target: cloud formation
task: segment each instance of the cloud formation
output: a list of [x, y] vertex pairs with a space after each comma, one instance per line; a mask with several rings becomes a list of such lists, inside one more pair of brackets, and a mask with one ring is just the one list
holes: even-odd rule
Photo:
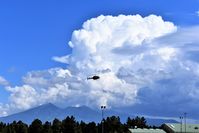
[[6, 86], [10, 84], [9, 83], [6, 79], [1, 76], [0, 77], [0, 85]]
[[[198, 88], [199, 66], [197, 57], [199, 40], [197, 36], [199, 31], [199, 27], [178, 28], [172, 23], [163, 20], [160, 16], [152, 15], [145, 17], [138, 15], [102, 16], [88, 20], [83, 24], [82, 28], [73, 32], [71, 41], [67, 44], [72, 48], [72, 54], [61, 57], [53, 57], [53, 60], [67, 64], [67, 68], [53, 68], [48, 70], [28, 72], [23, 78], [24, 85], [5, 88], [11, 93], [7, 113], [13, 113], [14, 110], [24, 110], [37, 105], [49, 102], [55, 103], [61, 105], [87, 105], [93, 107], [98, 107], [101, 105], [106, 105], [109, 107], [133, 107], [141, 105], [140, 110], [154, 108], [159, 112], [173, 112], [185, 111], [185, 105], [189, 106], [194, 114], [199, 108], [195, 106], [198, 100], [199, 89]], [[100, 79], [96, 81], [87, 80], [87, 77], [95, 74], [99, 75]]]
[[67, 55], [65, 56], [60, 57], [56, 56], [52, 57], [52, 61], [53, 59], [54, 61], [66, 64], [68, 64], [68, 60], [69, 56]]
[[199, 11], [196, 11], [197, 16], [199, 16]]

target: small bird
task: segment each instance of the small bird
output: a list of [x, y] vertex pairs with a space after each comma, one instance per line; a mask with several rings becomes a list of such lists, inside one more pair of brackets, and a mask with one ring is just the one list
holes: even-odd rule
[[95, 75], [96, 76], [88, 77], [87, 80], [91, 79], [95, 80], [100, 79], [100, 77]]

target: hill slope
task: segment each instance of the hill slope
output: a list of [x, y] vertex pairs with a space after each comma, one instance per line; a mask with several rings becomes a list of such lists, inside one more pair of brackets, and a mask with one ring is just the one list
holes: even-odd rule
[[[28, 124], [30, 124], [33, 120], [37, 118], [41, 120], [43, 122], [48, 121], [52, 121], [56, 118], [62, 120], [67, 116], [73, 116], [79, 121], [84, 120], [82, 121], [89, 122], [93, 121], [96, 122], [100, 122], [101, 120], [101, 112], [99, 111], [94, 110], [86, 106], [74, 107], [68, 107], [63, 109], [56, 106], [50, 103], [48, 104], [46, 104], [30, 109], [23, 112], [18, 113], [4, 117], [1, 117], [0, 120], [1, 121], [5, 123], [10, 123], [14, 121], [18, 121], [20, 120]], [[119, 116], [122, 122], [126, 122], [127, 117], [132, 116], [130, 117], [135, 117], [133, 116], [128, 114], [120, 113], [117, 112], [112, 110], [106, 110], [105, 113], [105, 117], [112, 116], [112, 115]], [[146, 118], [148, 124], [150, 125], [154, 125], [158, 126], [164, 123], [168, 123], [170, 122], [174, 123], [176, 122], [175, 120], [155, 119], [150, 118]]]

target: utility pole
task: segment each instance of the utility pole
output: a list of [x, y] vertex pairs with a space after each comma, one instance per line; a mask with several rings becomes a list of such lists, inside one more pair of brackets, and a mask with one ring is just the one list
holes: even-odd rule
[[101, 120], [102, 128], [102, 133], [104, 133], [104, 111], [106, 108], [106, 106], [101, 106], [102, 114], [102, 122]]
[[180, 129], [181, 133], [182, 133], [182, 121], [183, 117], [181, 115], [180, 118], [180, 124], [181, 128]]
[[185, 111], [184, 116], [185, 128], [185, 133], [186, 133], [186, 117], [187, 113]]

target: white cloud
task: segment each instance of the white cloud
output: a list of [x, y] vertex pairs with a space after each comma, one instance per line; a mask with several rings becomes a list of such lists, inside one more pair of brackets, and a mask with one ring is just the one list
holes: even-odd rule
[[[178, 103], [185, 103], [190, 100], [193, 103], [188, 105], [193, 108], [194, 103], [197, 101], [196, 94], [198, 94], [198, 87], [199, 65], [197, 59], [198, 43], [199, 41], [196, 33], [199, 32], [198, 27], [181, 28], [177, 28], [173, 23], [165, 21], [159, 16], [151, 15], [147, 17], [142, 17], [139, 15], [131, 15], [127, 16], [123, 15], [115, 16], [102, 16], [96, 18], [92, 18], [84, 23], [82, 28], [73, 32], [71, 41], [68, 43], [72, 49], [72, 53], [66, 56], [53, 58], [55, 60], [63, 63], [67, 63], [67, 69], [57, 68], [41, 71], [36, 71], [30, 72], [23, 77], [24, 85], [16, 87], [9, 87], [8, 89], [11, 93], [9, 107], [15, 108], [21, 110], [37, 105], [48, 102], [52, 102], [57, 104], [72, 105], [88, 105], [94, 107], [101, 105], [108, 105], [109, 107], [128, 106], [132, 106], [140, 104], [146, 105], [152, 105], [159, 110], [162, 104], [166, 107], [158, 112], [171, 111], [178, 111], [175, 106], [179, 106], [179, 110], [184, 108]], [[86, 80], [87, 77], [94, 74], [100, 75], [100, 79], [95, 81], [91, 80]], [[25, 103], [19, 103], [25, 98]]]
[[81, 72], [94, 73], [98, 70], [109, 69], [114, 72], [117, 72], [119, 68], [127, 64], [124, 63], [131, 61], [132, 56], [133, 52], [131, 52], [129, 56], [115, 54], [111, 51], [118, 48], [124, 49], [129, 47], [136, 50], [136, 48], [149, 42], [156, 38], [169, 33], [176, 31], [176, 27], [172, 23], [168, 22], [164, 22], [161, 17], [153, 15], [143, 18], [139, 15], [133, 16], [127, 16], [121, 15], [116, 17], [108, 16], [100, 16], [96, 18], [89, 20], [83, 24], [83, 28], [80, 30], [74, 31], [70, 44], [73, 49], [69, 63], [72, 69], [76, 69]]
[[[153, 48], [147, 50], [151, 50], [154, 55], [157, 55], [153, 58], [146, 52], [142, 53], [143, 55], [135, 61], [134, 67], [122, 69], [120, 76], [124, 79], [129, 82], [133, 82], [142, 86], [138, 93], [138, 97], [141, 102], [140, 106], [138, 105], [134, 106], [138, 112], [142, 112], [149, 115], [158, 115], [177, 116], [184, 112], [189, 112], [189, 117], [194, 117], [198, 116], [198, 109], [197, 105], [198, 99], [199, 82], [198, 78], [199, 62], [198, 57], [199, 45], [198, 47], [199, 41], [197, 35], [199, 32], [199, 26], [194, 27], [178, 28], [178, 31], [172, 34], [153, 40], [150, 44], [153, 45]], [[157, 49], [157, 53], [152, 50], [153, 49]], [[136, 71], [135, 66], [139, 66]], [[166, 60], [169, 59], [169, 62]]]
[[46, 87], [53, 86], [57, 83], [62, 83], [69, 80], [72, 75], [71, 74], [69, 70], [58, 68], [53, 68], [51, 69], [50, 69], [42, 71], [36, 71], [28, 72], [23, 78], [23, 82], [26, 84], [30, 85], [34, 87], [40, 87], [38, 88], [43, 87], [41, 88]]
[[39, 98], [35, 89], [32, 87], [28, 85], [24, 85], [19, 87], [17, 86], [13, 88], [9, 87], [5, 88], [11, 93], [10, 98], [11, 103], [10, 106], [11, 110], [12, 108], [17, 109], [23, 109], [21, 110], [26, 109], [32, 107], [32, 105], [35, 105], [37, 99]]
[[196, 11], [197, 16], [199, 16], [199, 11]]
[[[7, 116], [8, 115], [8, 112], [9, 110], [6, 109], [10, 109], [8, 107], [6, 107], [6, 105], [4, 105], [2, 103], [0, 103], [0, 116]], [[5, 107], [6, 107], [6, 108]]]
[[1, 76], [0, 77], [0, 85], [6, 86], [10, 84], [9, 83], [6, 79]]
[[165, 47], [158, 49], [157, 52], [162, 59], [168, 61], [166, 60], [171, 60], [172, 57], [175, 57], [176, 53], [176, 49], [167, 47]]
[[69, 55], [64, 56], [60, 57], [56, 56], [52, 57], [52, 61], [53, 59], [54, 61], [66, 64], [68, 64]]
[[42, 104], [51, 102], [54, 103], [65, 100], [68, 98], [72, 98], [78, 91], [75, 90], [73, 91], [69, 89], [69, 86], [63, 77], [60, 78], [59, 72], [60, 73], [64, 74], [61, 72], [66, 70], [55, 68], [57, 69], [50, 69], [46, 71], [30, 72], [27, 75], [27, 81], [26, 79], [25, 81], [26, 77], [24, 77], [25, 83], [23, 86], [10, 87], [6, 87], [6, 90], [11, 93], [10, 97], [9, 98], [9, 106], [3, 108], [8, 108], [6, 113], [11, 113], [31, 108], [32, 107]]

